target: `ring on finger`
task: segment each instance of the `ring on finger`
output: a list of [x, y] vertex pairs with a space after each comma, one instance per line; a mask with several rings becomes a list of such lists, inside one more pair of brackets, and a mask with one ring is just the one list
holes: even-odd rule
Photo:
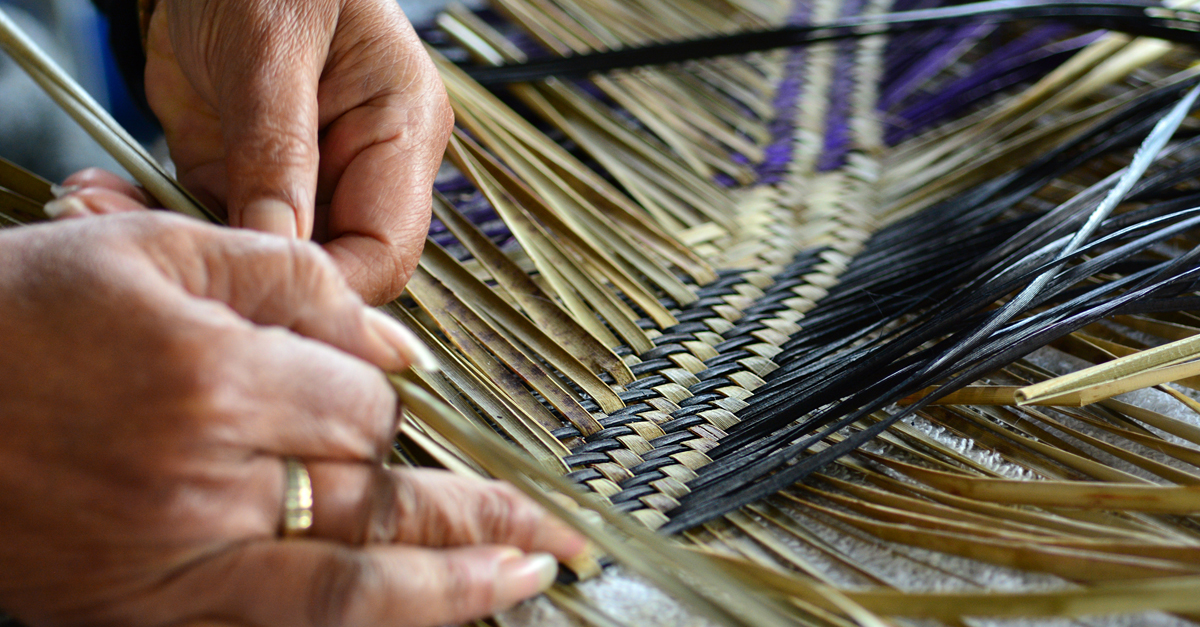
[[311, 477], [306, 466], [298, 459], [289, 457], [284, 459], [285, 469], [285, 489], [282, 528], [282, 537], [287, 538], [294, 538], [306, 535], [313, 525], [313, 493]]

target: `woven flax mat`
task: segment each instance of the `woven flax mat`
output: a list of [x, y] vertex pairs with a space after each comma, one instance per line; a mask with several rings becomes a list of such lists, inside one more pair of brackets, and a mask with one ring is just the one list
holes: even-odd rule
[[[1173, 624], [1187, 619], [1150, 609], [1185, 609], [1140, 587], [1160, 579], [1185, 590], [1195, 569], [1193, 505], [1182, 501], [1200, 475], [1189, 367], [1155, 375], [1103, 374], [1035, 405], [1016, 405], [1017, 390], [1092, 366], [1191, 337], [1199, 327], [1188, 274], [1170, 290], [1134, 295], [1138, 275], [1195, 247], [1187, 227], [1114, 251], [1192, 206], [1195, 120], [1179, 121], [1164, 151], [1078, 253], [1060, 252], [1118, 183], [1135, 150], [1194, 84], [1187, 46], [1058, 23], [977, 20], [744, 55], [481, 89], [446, 60], [441, 63], [460, 125], [441, 181], [428, 256], [395, 313], [437, 347], [448, 368], [423, 383], [459, 411], [523, 447], [533, 458], [651, 528], [703, 550], [737, 558], [807, 586], [836, 586], [888, 625], [923, 616], [957, 624], [994, 624], [974, 615], [1043, 617], [1138, 612], [1129, 624]], [[459, 63], [509, 63], [790, 24], [820, 23], [935, 6], [911, 2], [545, 2], [506, 0], [483, 12], [449, 11], [425, 38]], [[582, 586], [585, 606], [633, 624], [689, 624], [687, 616], [653, 590], [612, 572]], [[414, 427], [403, 447], [417, 459], [475, 463], [437, 433]], [[859, 618], [793, 593], [805, 624], [863, 624]], [[566, 619], [541, 602], [509, 618], [516, 623]], [[560, 594], [551, 600], [578, 620], [602, 620]], [[1019, 294], [1045, 272], [1051, 288], [1022, 305]], [[986, 602], [948, 592], [1017, 592]], [[1010, 313], [989, 328], [987, 314]], [[962, 387], [942, 400], [933, 390]], [[1053, 269], [1054, 254], [1073, 255]]]

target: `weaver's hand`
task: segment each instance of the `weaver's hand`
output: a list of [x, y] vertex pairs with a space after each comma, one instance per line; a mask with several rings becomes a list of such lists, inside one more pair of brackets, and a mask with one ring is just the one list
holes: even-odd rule
[[146, 93], [162, 125], [182, 182], [210, 206], [227, 212], [230, 225], [322, 242], [355, 289], [370, 303], [381, 304], [397, 296], [415, 268], [429, 223], [432, 184], [452, 125], [452, 115], [439, 76], [395, 0], [159, 0], [152, 16], [147, 47]]
[[[143, 625], [435, 625], [461, 622], [501, 609], [546, 587], [555, 570], [553, 555], [566, 559], [584, 550], [583, 540], [506, 486], [458, 479], [443, 473], [387, 470], [381, 464], [397, 427], [396, 399], [377, 367], [399, 369], [421, 357], [409, 333], [362, 303], [316, 245], [264, 234], [220, 229], [161, 213], [137, 212], [0, 232], [0, 482], [0, 607], [33, 625], [102, 624]], [[279, 540], [285, 490], [285, 457], [305, 463], [314, 485], [313, 526], [305, 539]], [[71, 204], [104, 202], [100, 193], [72, 197]]]

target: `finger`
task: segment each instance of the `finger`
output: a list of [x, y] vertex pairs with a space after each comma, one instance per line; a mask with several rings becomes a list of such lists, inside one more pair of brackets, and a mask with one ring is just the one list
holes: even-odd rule
[[330, 240], [324, 245], [353, 288], [368, 302], [379, 304], [389, 302], [398, 296], [414, 271], [423, 249], [430, 220], [432, 177], [417, 168], [419, 162], [389, 146], [376, 146], [361, 152], [340, 182], [330, 209], [328, 229]]
[[547, 552], [566, 562], [588, 550], [586, 540], [507, 483], [461, 478], [443, 470], [386, 469], [378, 465], [317, 462], [309, 464], [314, 496], [314, 535], [356, 544], [371, 542], [391, 542], [437, 547], [489, 544], [514, 546], [528, 552]]
[[256, 542], [205, 561], [173, 583], [176, 590], [196, 590], [185, 598], [189, 610], [199, 612], [206, 604], [208, 615], [236, 616], [246, 623], [268, 626], [306, 627], [318, 625], [424, 627], [463, 623], [501, 611], [552, 586], [558, 568], [552, 556], [544, 554], [527, 555], [512, 547], [486, 546], [446, 549], [380, 545], [357, 549], [335, 544], [310, 541]]
[[[98, 168], [88, 168], [70, 175], [63, 183], [59, 189], [72, 193], [81, 189], [100, 188], [107, 189], [124, 195], [140, 204], [148, 207], [157, 205], [153, 198], [141, 187], [111, 172]], [[67, 194], [59, 193], [59, 197]]]
[[[164, 229], [167, 233], [151, 234], [143, 245], [157, 253], [152, 256], [169, 280], [176, 281], [187, 293], [223, 303], [240, 316], [259, 325], [277, 325], [333, 346], [387, 370], [400, 370], [414, 363], [435, 371], [437, 364], [431, 353], [408, 329], [386, 314], [364, 306], [360, 297], [350, 289], [332, 261], [319, 247], [309, 243], [210, 227], [183, 220], [170, 220], [178, 229]], [[180, 237], [180, 231], [188, 233], [191, 237]]]
[[356, 290], [370, 302], [387, 302], [398, 294], [416, 267], [428, 230], [433, 183], [452, 123], [452, 114], [442, 108], [445, 96], [438, 83], [424, 95], [406, 94], [395, 99], [405, 103], [388, 102], [348, 113], [331, 127], [323, 144], [329, 169], [338, 176], [330, 208], [327, 228], [330, 240], [325, 246]]
[[45, 204], [44, 211], [50, 219], [58, 220], [100, 215], [146, 211], [148, 207], [124, 193], [101, 187], [91, 187], [72, 191]]
[[[370, 46], [354, 46], [333, 56], [321, 90], [321, 110], [337, 112], [337, 116], [321, 122], [327, 127], [321, 142], [322, 155], [318, 198], [330, 199], [326, 247], [356, 289], [369, 302], [386, 302], [397, 296], [416, 266], [428, 227], [432, 187], [453, 122], [453, 116], [439, 75], [413, 30], [395, 3], [372, 3], [358, 10], [347, 10], [340, 20], [347, 32], [382, 31]], [[373, 68], [380, 81], [359, 81], [363, 67]]]
[[328, 20], [316, 19], [305, 13], [321, 10], [304, 3], [264, 3], [265, 15], [254, 14], [254, 7], [235, 24], [228, 24], [213, 60], [218, 113], [221, 123], [229, 182], [228, 210], [231, 225], [291, 237], [309, 238], [311, 234], [319, 162], [317, 86], [324, 63], [330, 35], [320, 26]]
[[[241, 445], [277, 457], [297, 457], [308, 460], [334, 460], [381, 463], [389, 455], [398, 424], [397, 402], [395, 392], [379, 369], [360, 359], [319, 342], [308, 340], [283, 331], [259, 328], [250, 330], [248, 339], [234, 334], [219, 349], [228, 360], [218, 366], [226, 386], [240, 386], [236, 393], [227, 395], [219, 415], [209, 421], [223, 420]], [[280, 511], [276, 498], [282, 494], [282, 465], [265, 477], [268, 482], [280, 481], [280, 489], [267, 494], [271, 500], [264, 502], [267, 511]]]

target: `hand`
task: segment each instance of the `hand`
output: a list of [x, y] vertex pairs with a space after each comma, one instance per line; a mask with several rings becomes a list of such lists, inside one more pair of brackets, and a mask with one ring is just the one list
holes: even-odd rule
[[429, 223], [432, 185], [452, 126], [453, 115], [435, 68], [394, 0], [239, 0], [159, 0], [151, 19], [147, 47], [146, 92], [151, 106], [162, 124], [182, 183], [213, 208], [226, 211], [230, 225], [322, 242], [357, 292], [374, 305], [397, 297], [416, 265]]
[[[568, 560], [584, 550], [584, 541], [504, 485], [462, 480], [440, 472], [385, 469], [381, 463], [397, 428], [395, 397], [377, 367], [396, 370], [422, 358], [410, 334], [384, 315], [365, 307], [317, 245], [267, 235], [216, 228], [162, 213], [142, 212], [0, 231], [0, 399], [0, 606], [28, 624], [232, 625], [436, 625], [478, 618], [540, 591], [554, 574], [554, 556]], [[304, 460], [314, 484], [314, 525], [307, 539], [279, 541], [286, 456]], [[86, 204], [100, 214], [107, 189], [69, 196], [66, 205]]]

